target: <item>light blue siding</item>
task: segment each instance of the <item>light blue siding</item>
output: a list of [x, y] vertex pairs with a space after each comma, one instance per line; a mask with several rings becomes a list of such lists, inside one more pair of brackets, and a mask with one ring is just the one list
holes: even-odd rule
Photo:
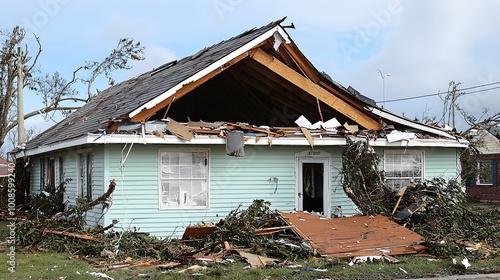
[[[104, 164], [104, 146], [94, 146], [92, 149], [92, 162], [91, 166], [92, 172], [92, 200], [95, 200], [105, 192], [105, 188], [109, 185], [104, 182], [104, 175], [106, 167]], [[86, 217], [87, 225], [91, 227], [100, 226], [104, 226], [104, 214], [102, 206], [99, 204], [86, 213]]]
[[399, 150], [403, 152], [406, 151], [423, 151], [424, 155], [424, 179], [431, 179], [435, 177], [443, 177], [447, 179], [455, 179], [459, 178], [460, 173], [459, 172], [459, 159], [458, 148], [409, 148], [405, 149], [385, 148], [386, 149], [377, 147], [375, 150], [377, 153], [381, 155], [380, 168], [382, 171], [384, 167], [384, 150]]
[[[110, 180], [115, 179], [117, 185], [112, 197], [112, 206], [103, 214], [99, 208], [89, 212], [87, 218], [90, 227], [97, 223], [104, 226], [118, 220], [115, 229], [135, 229], [158, 236], [182, 236], [186, 226], [202, 223], [217, 222], [239, 206], [245, 208], [256, 199], [263, 199], [271, 202], [271, 210], [292, 211], [297, 205], [297, 153], [309, 150], [309, 147], [285, 146], [245, 146], [245, 156], [239, 158], [226, 156], [224, 145], [206, 145], [202, 146], [182, 145], [150, 145], [138, 144], [130, 145], [109, 144], [92, 146], [93, 157], [92, 168], [93, 199], [95, 199], [107, 190]], [[210, 176], [209, 205], [208, 209], [159, 210], [158, 151], [165, 148], [209, 148], [209, 171]], [[319, 149], [330, 154], [330, 188], [332, 214], [339, 205], [344, 216], [356, 214], [356, 207], [346, 195], [340, 183], [341, 155], [344, 147], [320, 147]], [[424, 148], [425, 178], [431, 178], [437, 176], [452, 178], [458, 177], [457, 150], [453, 148]], [[66, 152], [64, 160], [64, 168], [65, 178], [75, 178], [68, 186], [68, 200], [75, 200], [77, 192], [77, 164], [78, 156], [76, 152]], [[32, 183], [35, 189], [39, 184], [39, 160], [33, 156]], [[381, 169], [383, 169], [383, 153], [386, 148], [376, 147], [376, 152], [381, 155]], [[278, 178], [277, 186], [270, 178]]]
[[[113, 204], [106, 216], [106, 223], [110, 223], [114, 220], [120, 222], [114, 228], [134, 228], [160, 236], [182, 235], [185, 226], [201, 223], [216, 222], [225, 217], [233, 210], [240, 206], [244, 209], [256, 199], [262, 199], [271, 202], [271, 209], [277, 209], [283, 211], [292, 211], [296, 206], [296, 161], [295, 154], [308, 149], [307, 147], [259, 146], [245, 146], [245, 157], [230, 157], [226, 155], [224, 145], [197, 146], [196, 148], [209, 148], [210, 190], [210, 205], [208, 209], [159, 210], [158, 193], [158, 150], [167, 147], [158, 145], [147, 145], [137, 144], [131, 147], [127, 145], [123, 150], [123, 145], [106, 145], [106, 154], [108, 158], [107, 178], [116, 180], [117, 187], [113, 196]], [[346, 195], [338, 182], [338, 171], [341, 167], [340, 155], [341, 147], [333, 147], [328, 150], [333, 156], [331, 171], [332, 186], [331, 190], [332, 198], [331, 203], [332, 207], [342, 206], [343, 214], [348, 215], [353, 214], [355, 208], [352, 202]], [[269, 180], [274, 177], [278, 177], [278, 185]], [[192, 146], [178, 146], [178, 148], [192, 148]], [[126, 158], [124, 165], [119, 164]]]
[[69, 205], [74, 205], [78, 196], [77, 187], [78, 182], [77, 163], [78, 158], [76, 152], [72, 150], [68, 150], [64, 156], [63, 163], [64, 172], [64, 176], [65, 180], [71, 179], [66, 186], [66, 199]]

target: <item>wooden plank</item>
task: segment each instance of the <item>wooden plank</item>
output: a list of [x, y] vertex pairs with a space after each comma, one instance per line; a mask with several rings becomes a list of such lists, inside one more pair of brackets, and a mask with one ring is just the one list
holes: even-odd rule
[[298, 73], [282, 62], [260, 49], [254, 49], [249, 56], [256, 61], [282, 77], [313, 96], [317, 98], [332, 108], [369, 130], [380, 130], [382, 127], [381, 123], [373, 119], [348, 103], [337, 97], [319, 85], [314, 83], [305, 77]]
[[193, 134], [190, 130], [190, 128], [175, 121], [169, 118], [168, 120], [167, 130], [178, 137], [184, 140], [190, 141], [192, 139], [193, 135]]
[[308, 129], [304, 127], [300, 127], [301, 130], [304, 135], [308, 141], [311, 147], [315, 146], [314, 145], [314, 141]]

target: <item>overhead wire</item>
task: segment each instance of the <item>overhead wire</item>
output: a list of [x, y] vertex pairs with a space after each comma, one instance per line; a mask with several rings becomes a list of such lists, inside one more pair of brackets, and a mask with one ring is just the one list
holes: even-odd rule
[[[497, 84], [500, 84], [500, 81], [496, 82], [494, 82], [486, 84], [479, 85], [458, 89], [461, 91], [461, 95], [465, 95], [482, 92], [491, 90], [498, 89], [500, 88], [500, 86], [493, 87], [489, 88], [466, 92], [463, 92], [468, 90], [473, 89], [489, 86]], [[424, 98], [433, 96], [437, 96], [441, 95], [446, 94], [449, 92], [447, 91], [445, 92], [441, 92], [435, 93], [416, 96], [387, 100], [384, 101], [387, 102], [392, 102], [405, 101], [415, 99]], [[382, 101], [378, 101], [377, 103], [384, 102]]]

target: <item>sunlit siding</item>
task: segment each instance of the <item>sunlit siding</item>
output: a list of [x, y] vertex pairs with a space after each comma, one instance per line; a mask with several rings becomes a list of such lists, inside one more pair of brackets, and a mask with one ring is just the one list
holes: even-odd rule
[[[296, 161], [295, 154], [308, 149], [307, 147], [259, 146], [245, 146], [245, 157], [230, 157], [225, 155], [225, 145], [197, 146], [195, 148], [209, 148], [210, 188], [210, 208], [200, 210], [159, 210], [158, 193], [158, 150], [167, 146], [134, 144], [130, 150], [130, 145], [106, 145], [108, 179], [116, 179], [117, 187], [113, 196], [113, 204], [106, 217], [105, 223], [110, 223], [114, 220], [118, 221], [116, 228], [131, 229], [135, 228], [159, 236], [181, 236], [186, 226], [205, 222], [216, 222], [225, 217], [233, 210], [241, 206], [243, 210], [256, 199], [262, 199], [271, 202], [271, 210], [292, 211], [296, 206]], [[338, 183], [332, 183], [332, 206], [342, 206], [345, 215], [353, 212], [352, 202], [347, 197]], [[333, 148], [329, 152], [335, 155], [331, 165], [332, 180], [338, 180], [338, 174], [341, 148]], [[193, 146], [170, 146], [167, 148], [193, 148]], [[269, 179], [274, 177], [278, 178], [278, 185]], [[123, 165], [120, 169], [120, 161], [124, 161]]]
[[446, 179], [457, 179], [459, 176], [459, 159], [458, 150], [455, 148], [437, 148], [433, 149], [425, 149], [425, 167], [424, 174], [427, 179], [431, 179], [435, 177], [442, 177]]

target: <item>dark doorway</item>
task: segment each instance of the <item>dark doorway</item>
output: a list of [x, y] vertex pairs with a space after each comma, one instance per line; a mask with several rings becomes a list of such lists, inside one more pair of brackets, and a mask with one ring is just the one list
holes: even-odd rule
[[302, 181], [303, 191], [302, 195], [303, 205], [303, 210], [318, 212], [324, 213], [323, 201], [324, 179], [324, 163], [302, 163]]

